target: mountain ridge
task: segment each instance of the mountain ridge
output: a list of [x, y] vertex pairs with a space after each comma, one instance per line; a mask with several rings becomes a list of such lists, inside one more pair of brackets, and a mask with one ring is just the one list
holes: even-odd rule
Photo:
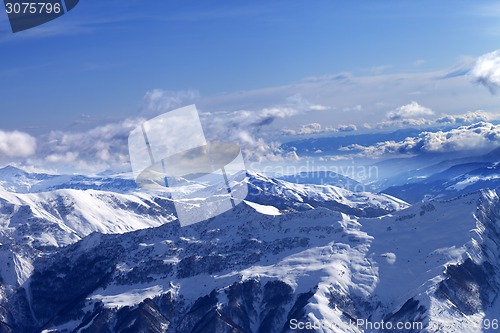
[[[16, 333], [171, 332], [202, 332], [206, 333], [295, 332], [290, 323], [314, 323], [322, 328], [317, 332], [362, 332], [364, 328], [351, 324], [357, 320], [377, 322], [410, 322], [423, 327], [404, 332], [431, 332], [476, 331], [484, 318], [493, 318], [500, 303], [490, 296], [500, 292], [500, 240], [500, 189], [484, 189], [444, 199], [434, 199], [410, 205], [390, 196], [364, 192], [352, 192], [335, 186], [295, 184], [250, 172], [244, 182], [250, 188], [247, 201], [217, 217], [183, 228], [174, 217], [171, 199], [146, 193], [120, 193], [95, 190], [62, 189], [37, 193], [20, 193], [0, 191], [0, 213], [2, 224], [0, 236], [0, 332]], [[92, 206], [106, 219], [105, 210], [98, 205], [110, 205], [115, 216], [121, 210], [128, 222], [135, 213], [139, 219], [171, 218], [158, 225], [134, 230], [102, 233], [93, 230], [55, 246], [37, 246], [33, 239], [36, 234], [28, 226], [48, 226], [65, 214], [73, 215], [77, 211], [93, 212], [88, 206]], [[60, 228], [60, 232], [73, 233], [68, 229]]]

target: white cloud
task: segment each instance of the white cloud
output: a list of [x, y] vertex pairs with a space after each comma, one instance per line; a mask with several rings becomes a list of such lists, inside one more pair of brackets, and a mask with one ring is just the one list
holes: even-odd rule
[[392, 120], [384, 121], [377, 123], [376, 128], [381, 129], [395, 127], [401, 128], [416, 127], [430, 126], [434, 125], [434, 121], [428, 119], [422, 118], [409, 118], [411, 119], [406, 119]]
[[74, 162], [75, 162], [79, 155], [79, 152], [74, 152], [68, 151], [64, 153], [58, 153], [50, 154], [45, 157], [45, 161], [49, 163], [53, 163], [58, 164], [62, 163], [66, 164], [70, 164]]
[[[432, 119], [422, 118], [414, 118], [391, 120], [387, 120], [377, 123], [375, 127], [379, 129], [392, 128], [404, 128], [413, 127], [415, 128], [430, 127], [448, 125], [466, 125], [484, 121], [486, 122], [498, 119], [500, 116], [488, 112], [477, 110], [479, 111], [471, 111], [461, 114], [452, 115], [450, 114], [442, 114], [438, 117]], [[372, 128], [370, 124], [365, 124], [364, 128]]]
[[358, 105], [360, 104], [357, 105], [352, 107], [347, 107], [343, 108], [343, 111], [346, 112], [357, 111], [361, 111], [362, 109], [362, 105]]
[[493, 95], [497, 91], [500, 86], [500, 50], [497, 50], [490, 53], [485, 54], [477, 59], [475, 64], [470, 73], [474, 81], [487, 87]]
[[[436, 117], [440, 114], [462, 114], [470, 110], [480, 109], [489, 112], [497, 112], [498, 100], [485, 89], [478, 89], [467, 75], [476, 59], [471, 60], [463, 58], [458, 65], [441, 70], [416, 73], [394, 72], [378, 75], [356, 75], [344, 73], [309, 78], [286, 85], [268, 87], [252, 90], [231, 92], [201, 98], [195, 102], [200, 110], [216, 113], [220, 110], [260, 110], [271, 105], [286, 106], [307, 112], [307, 116], [290, 117], [275, 123], [281, 128], [268, 127], [275, 134], [286, 128], [299, 132], [302, 125], [309, 123], [319, 123], [324, 128], [336, 128], [341, 124], [354, 124], [360, 129], [366, 122], [373, 128], [388, 127], [425, 126], [432, 125], [431, 118]], [[422, 115], [411, 113], [412, 105], [411, 101], [416, 101], [418, 105], [428, 110]], [[388, 119], [386, 114], [392, 110], [392, 117], [400, 119]], [[434, 111], [435, 115], [430, 114], [429, 110]]]
[[299, 158], [296, 153], [292, 154], [286, 153], [279, 148], [280, 144], [273, 141], [278, 135], [285, 134], [291, 135], [304, 134], [311, 134], [324, 131], [319, 123], [315, 123], [304, 125], [297, 130], [280, 130], [281, 125], [274, 125], [278, 121], [285, 122], [292, 118], [309, 114], [316, 111], [324, 111], [330, 109], [326, 106], [312, 103], [298, 94], [294, 94], [285, 98], [283, 103], [272, 106], [254, 110], [220, 111], [211, 113], [203, 112], [200, 114], [205, 133], [208, 140], [214, 140], [233, 141], [239, 143], [247, 160], [252, 161], [272, 161], [295, 160]]
[[27, 157], [32, 155], [35, 153], [37, 146], [37, 140], [32, 136], [26, 133], [18, 131], [14, 131], [8, 132], [4, 131], [0, 131], [0, 157], [17, 158], [22, 157]]
[[195, 90], [191, 90], [171, 91], [159, 89], [152, 89], [154, 90], [147, 91], [144, 97], [144, 104], [146, 113], [150, 113], [152, 111], [158, 113], [170, 111], [176, 108], [190, 104], [200, 97], [199, 92]]
[[337, 127], [324, 127], [318, 123], [310, 123], [302, 125], [297, 129], [285, 129], [281, 131], [281, 134], [286, 135], [309, 135], [329, 132], [333, 133], [338, 132], [350, 132], [357, 131], [358, 127], [353, 124], [344, 125], [340, 125]]
[[325, 129], [318, 123], [309, 123], [311, 124], [307, 124], [300, 126], [301, 127], [297, 130], [291, 129], [286, 129], [282, 131], [282, 134], [287, 135], [307, 135], [321, 133], [328, 130], [329, 129]]
[[36, 155], [30, 156], [27, 160], [28, 164], [55, 169], [68, 169], [64, 171], [97, 172], [112, 168], [118, 171], [129, 170], [128, 153], [128, 147], [127, 143], [129, 132], [142, 123], [144, 119], [136, 118], [138, 119], [127, 119], [118, 123], [112, 123], [96, 127], [90, 130], [78, 132], [60, 131], [53, 131], [39, 137], [39, 143]]
[[297, 93], [286, 98], [286, 102], [285, 105], [289, 106], [301, 111], [325, 111], [331, 109], [330, 107], [324, 105], [311, 103], [309, 100], [305, 99], [302, 95]]
[[395, 110], [387, 113], [387, 118], [391, 120], [396, 120], [414, 118], [429, 116], [434, 115], [434, 112], [430, 109], [421, 105], [414, 101], [410, 103], [399, 107]]
[[350, 125], [341, 125], [338, 127], [338, 131], [343, 132], [350, 132], [355, 131], [357, 130], [357, 126], [352, 124], [348, 124]]
[[253, 111], [245, 110], [241, 110], [229, 112], [218, 112], [213, 114], [201, 113], [201, 118], [207, 140], [224, 141], [230, 141], [239, 143], [247, 160], [256, 161], [274, 161], [284, 159], [283, 153], [279, 148], [279, 144], [266, 137], [265, 129], [274, 123], [276, 120], [289, 118], [298, 115], [301, 111], [287, 105], [280, 105]]
[[424, 132], [416, 137], [409, 137], [399, 142], [391, 141], [380, 142], [371, 146], [352, 145], [342, 148], [343, 151], [359, 152], [361, 156], [377, 157], [394, 154], [445, 153], [476, 150], [478, 151], [490, 150], [500, 146], [500, 125], [495, 125], [484, 122], [480, 122], [472, 125], [462, 126], [448, 131], [428, 132]]
[[380, 75], [389, 70], [393, 68], [395, 66], [389, 65], [381, 65], [377, 66], [371, 67], [369, 71], [373, 74], [376, 75]]
[[329, 107], [317, 104], [313, 104], [315, 105], [310, 105], [310, 107], [309, 107], [311, 111], [324, 111], [330, 109]]
[[414, 66], [420, 66], [426, 63], [426, 61], [422, 59], [419, 59], [414, 61]]
[[486, 122], [492, 120], [496, 118], [493, 114], [477, 110], [479, 111], [473, 111], [462, 114], [456, 115], [443, 115], [434, 121], [438, 124], [470, 124], [480, 122]]

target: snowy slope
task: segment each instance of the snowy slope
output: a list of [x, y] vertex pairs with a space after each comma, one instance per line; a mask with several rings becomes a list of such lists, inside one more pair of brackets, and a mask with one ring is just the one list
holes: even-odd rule
[[425, 154], [412, 157], [400, 158], [395, 160], [389, 159], [376, 164], [379, 171], [376, 178], [371, 185], [380, 190], [391, 187], [401, 186], [407, 184], [417, 183], [432, 177], [437, 179], [450, 178], [474, 169], [486, 164], [491, 164], [500, 161], [500, 146], [486, 154], [480, 154], [472, 152], [464, 153], [464, 157], [462, 153], [446, 154], [448, 153], [429, 154]]
[[[91, 189], [80, 190], [68, 188], [43, 192], [17, 193], [24, 188], [20, 185], [31, 183], [27, 179], [46, 179], [42, 175], [29, 173], [8, 166], [2, 170], [4, 177], [10, 176], [3, 183], [18, 184], [10, 191], [0, 188], [0, 241], [3, 245], [0, 249], [1, 262], [6, 263], [0, 270], [3, 277], [10, 285], [20, 285], [30, 275], [32, 262], [40, 253], [71, 244], [94, 232], [106, 234], [118, 234], [148, 228], [157, 227], [175, 220], [174, 207], [167, 193], [149, 193], [136, 191], [114, 192]], [[264, 203], [259, 203], [264, 196], [260, 195], [249, 195], [247, 204], [260, 214], [273, 216], [297, 210], [308, 210], [319, 207], [327, 207], [341, 211], [348, 209], [354, 213], [364, 216], [374, 212], [380, 216], [408, 206], [403, 202], [383, 195], [356, 193], [330, 186], [317, 186], [299, 185], [271, 179], [261, 175], [253, 174], [243, 182], [253, 189], [259, 186], [269, 192]], [[102, 181], [87, 179], [86, 187], [100, 188]], [[219, 193], [219, 188], [204, 188], [205, 194]], [[61, 183], [60, 187], [74, 187], [72, 183]], [[184, 187], [176, 191], [187, 191]]]
[[25, 236], [30, 237], [35, 247], [44, 246], [62, 246], [72, 243], [93, 232], [110, 233], [121, 233], [145, 228], [158, 226], [174, 219], [172, 205], [169, 200], [140, 193], [124, 194], [91, 190], [80, 191], [67, 189], [47, 192], [22, 194], [14, 193], [0, 190], [0, 232], [19, 239]]
[[319, 185], [297, 184], [277, 179], [269, 178], [259, 174], [253, 173], [249, 173], [249, 177], [248, 181], [249, 191], [248, 200], [259, 204], [275, 206], [282, 211], [297, 211], [306, 210], [312, 208], [322, 207], [341, 212], [358, 216], [381, 216], [391, 212], [405, 208], [409, 206], [406, 202], [386, 194], [376, 194], [368, 192], [355, 192], [342, 188], [330, 185]]
[[31, 299], [32, 319], [41, 328], [62, 331], [100, 332], [105, 328], [113, 332], [131, 326], [134, 332], [290, 332], [291, 319], [316, 323], [322, 329], [317, 332], [362, 332], [349, 321], [359, 319], [396, 323], [402, 321], [421, 323], [423, 328], [412, 332], [479, 332], [480, 321], [493, 315], [494, 299], [486, 299], [483, 295], [494, 295], [500, 290], [498, 237], [500, 205], [497, 191], [483, 191], [449, 200], [422, 203], [387, 216], [375, 218], [358, 218], [324, 208], [270, 216], [268, 208], [244, 203], [234, 210], [204, 222], [183, 229], [175, 222], [158, 227], [119, 235], [93, 234], [73, 245], [59, 250], [57, 256], [42, 257], [34, 263], [35, 272], [25, 284], [30, 289], [25, 299]]
[[8, 166], [0, 169], [0, 187], [10, 192], [23, 193], [32, 193], [43, 192], [60, 189], [73, 189], [82, 190], [91, 189], [124, 193], [129, 191], [138, 190], [135, 181], [130, 177], [124, 177], [127, 175], [107, 175], [90, 177], [81, 175], [65, 175], [38, 173], [30, 173], [18, 168], [12, 166]]
[[303, 184], [328, 185], [331, 185], [353, 191], [359, 191], [364, 189], [363, 185], [357, 181], [353, 179], [331, 171], [313, 171], [309, 172], [301, 172], [297, 174], [280, 177], [278, 178], [292, 183]]
[[[60, 183], [63, 189], [39, 192], [17, 193], [22, 188], [21, 184], [29, 183], [26, 179], [46, 179], [38, 174], [32, 174], [11, 167], [2, 169], [4, 177], [6, 173], [11, 177], [2, 182], [11, 184], [10, 191], [0, 188], [0, 233], [20, 239], [25, 236], [30, 238], [33, 246], [60, 246], [72, 243], [93, 232], [107, 233], [122, 233], [161, 225], [175, 219], [173, 205], [167, 193], [150, 193], [138, 191], [106, 191], [98, 190], [103, 183], [98, 179], [87, 179], [85, 187], [92, 188], [83, 190], [72, 189], [73, 183]], [[248, 201], [263, 206], [268, 206], [276, 215], [280, 211], [308, 210], [317, 207], [326, 207], [359, 215], [383, 215], [409, 206], [404, 202], [386, 195], [379, 195], [370, 193], [354, 192], [327, 185], [301, 185], [280, 181], [257, 174], [253, 174], [243, 182], [251, 188]], [[200, 189], [196, 187], [197, 194], [203, 191], [203, 195], [212, 195], [220, 192], [220, 188], [208, 188]], [[184, 187], [172, 191], [187, 191]], [[17, 184], [17, 188], [12, 188], [13, 184]], [[262, 191], [266, 191], [266, 195], [261, 195]], [[32, 189], [37, 187], [30, 183]]]
[[414, 179], [410, 182], [406, 184], [387, 188], [383, 192], [399, 197], [412, 203], [417, 202], [425, 198], [448, 197], [452, 197], [486, 188], [493, 189], [500, 186], [500, 162], [483, 162], [481, 163], [468, 163], [455, 165], [441, 172], [425, 177], [418, 179]]
[[334, 186], [295, 184], [251, 173], [245, 181], [251, 190], [248, 199], [234, 209], [212, 219], [182, 229], [174, 217], [171, 202], [166, 198], [133, 191], [125, 193], [68, 189], [34, 193], [0, 192], [1, 235], [0, 242], [0, 332], [202, 332], [206, 333], [239, 332], [292, 332], [291, 322], [314, 323], [316, 332], [370, 332], [351, 323], [359, 319], [375, 322], [412, 322], [422, 327], [401, 332], [481, 332], [481, 320], [494, 318], [499, 304], [495, 296], [500, 292], [500, 190], [482, 190], [448, 199], [432, 200], [411, 206], [391, 196], [349, 191]]

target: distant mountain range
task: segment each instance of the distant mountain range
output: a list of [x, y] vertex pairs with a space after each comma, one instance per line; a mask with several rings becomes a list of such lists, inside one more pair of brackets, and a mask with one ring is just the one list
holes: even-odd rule
[[319, 171], [301, 172], [297, 174], [280, 177], [278, 178], [292, 183], [301, 184], [329, 185], [331, 185], [352, 191], [357, 192], [363, 191], [366, 188], [363, 184], [353, 179], [348, 177], [332, 171], [325, 171]]
[[445, 197], [449, 197], [486, 188], [495, 188], [500, 186], [500, 148], [483, 155], [471, 156], [454, 159], [447, 159], [438, 163], [418, 169], [412, 170], [395, 175], [384, 180], [378, 185], [382, 192], [395, 196], [411, 203], [414, 203], [426, 198]]
[[118, 192], [123, 193], [137, 188], [135, 181], [131, 178], [127, 179], [119, 176], [109, 176], [107, 175], [92, 177], [80, 175], [58, 175], [42, 173], [29, 173], [21, 169], [12, 166], [8, 166], [0, 169], [0, 186], [8, 191], [20, 193], [30, 193], [43, 192], [60, 189], [72, 189], [81, 190], [92, 189], [97, 190]]

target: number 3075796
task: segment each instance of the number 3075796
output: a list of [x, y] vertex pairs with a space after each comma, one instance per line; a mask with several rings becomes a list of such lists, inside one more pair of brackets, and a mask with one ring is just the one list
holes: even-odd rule
[[60, 3], [36, 2], [10, 3], [6, 2], [6, 10], [7, 14], [51, 14], [53, 13], [58, 14], [62, 11]]

